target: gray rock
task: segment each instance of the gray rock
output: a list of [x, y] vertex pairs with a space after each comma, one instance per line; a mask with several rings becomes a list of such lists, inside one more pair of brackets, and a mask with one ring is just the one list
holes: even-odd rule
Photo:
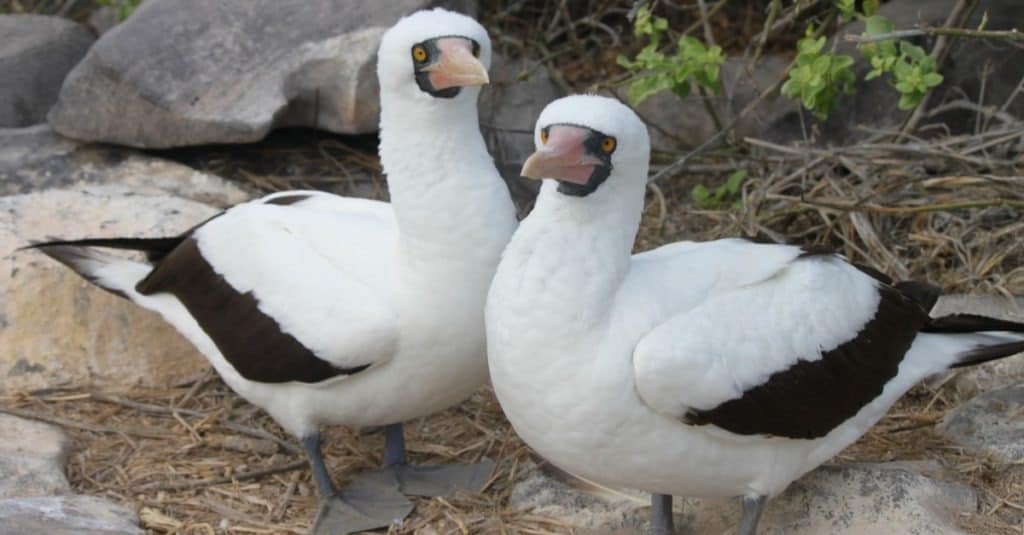
[[[274, 126], [310, 126], [343, 133], [362, 133], [376, 131], [379, 109], [375, 68], [377, 46], [382, 35], [401, 15], [439, 3], [431, 0], [401, 0], [371, 3], [347, 0], [147, 0], [129, 18], [104, 35], [68, 77], [48, 120], [58, 132], [73, 138], [155, 148], [214, 143], [233, 143], [259, 140]], [[472, 7], [472, 1], [439, 2], [459, 8]]]
[[158, 189], [148, 194], [120, 185], [98, 185], [4, 197], [0, 197], [0, 377], [0, 394], [69, 383], [126, 386], [135, 384], [164, 386], [197, 376], [205, 367], [205, 359], [158, 315], [101, 290], [79, 278], [67, 268], [35, 251], [16, 251], [32, 241], [58, 237], [70, 239], [95, 236], [174, 236], [218, 212], [210, 206], [169, 195]]
[[0, 129], [0, 195], [12, 195], [57, 188], [64, 188], [81, 184], [118, 184], [130, 187], [133, 193], [147, 195], [168, 194], [218, 207], [224, 207], [247, 200], [254, 195], [235, 184], [214, 176], [198, 172], [186, 166], [162, 159], [141, 154], [137, 151], [110, 146], [82, 144], [57, 135], [46, 124], [20, 129]]
[[0, 461], [0, 499], [16, 497], [30, 497], [69, 493], [70, 487], [63, 468], [70, 445], [66, 434], [60, 429], [51, 425], [24, 419], [5, 414], [0, 414]]
[[538, 465], [531, 463], [523, 468], [526, 475], [513, 487], [509, 499], [509, 507], [514, 510], [529, 511], [533, 514], [554, 518], [572, 527], [575, 533], [582, 535], [595, 535], [605, 533], [640, 533], [648, 521], [649, 496], [638, 491], [610, 489], [591, 484], [549, 465]]
[[[976, 512], [977, 496], [971, 488], [961, 484], [933, 479], [910, 470], [906, 465], [878, 464], [851, 464], [822, 466], [792, 484], [783, 494], [769, 502], [762, 518], [759, 531], [760, 535], [816, 535], [820, 534], [885, 535], [896, 533], [907, 535], [965, 534], [957, 521], [962, 514]], [[696, 502], [684, 508], [693, 533], [723, 533], [739, 522], [739, 503]]]
[[[883, 464], [852, 464], [820, 467], [794, 483], [780, 496], [769, 501], [760, 525], [760, 535], [883, 534], [897, 533], [914, 535], [961, 534], [957, 519], [960, 514], [977, 510], [977, 496], [969, 487], [928, 477], [919, 472], [938, 473], [942, 470], [933, 463], [887, 463]], [[601, 488], [549, 469], [530, 468], [525, 479], [513, 487], [509, 507], [555, 518], [574, 527], [576, 533], [643, 533], [648, 520], [649, 495], [631, 490]], [[739, 518], [738, 501], [707, 501], [688, 499], [676, 501], [676, 524], [681, 533], [729, 533], [737, 525]]]
[[977, 454], [988, 455], [1001, 462], [1016, 463], [1024, 459], [1024, 386], [1015, 386], [986, 393], [972, 399], [946, 414], [937, 427], [938, 432], [953, 442]]
[[117, 11], [113, 7], [105, 6], [93, 11], [90, 15], [87, 22], [97, 35], [102, 35], [115, 27], [120, 22]]
[[[954, 371], [954, 384], [961, 398], [966, 399], [981, 393], [1019, 384], [1024, 382], [1024, 355], [1015, 356]], [[932, 316], [940, 316], [959, 312], [977, 314], [1015, 321], [1024, 322], [1024, 297], [1018, 297], [1015, 301], [999, 296], [971, 295], [943, 295], [932, 312]]]
[[[514, 185], [518, 184], [519, 172], [526, 159], [534, 150], [533, 132], [534, 124], [542, 109], [550, 102], [564, 95], [562, 89], [554, 83], [543, 65], [535, 69], [524, 79], [520, 80], [519, 76], [527, 68], [535, 65], [535, 61], [521, 59], [507, 60], [495, 53], [490, 71], [491, 83], [483, 89], [479, 103], [481, 127], [496, 164], [504, 177]], [[529, 181], [532, 185], [537, 181]]]
[[47, 113], [55, 102], [63, 80], [72, 67], [84, 56], [94, 40], [92, 34], [82, 26], [64, 18], [32, 15], [0, 15], [0, 127], [21, 127], [44, 121]]
[[[682, 100], [670, 92], [661, 92], [637, 106], [637, 111], [650, 126], [652, 148], [659, 150], [671, 150], [683, 147], [696, 147], [719, 131], [698, 93], [694, 92]], [[747, 72], [747, 61], [739, 58], [730, 58], [722, 65], [721, 74], [722, 89], [721, 94], [708, 96], [708, 103], [715, 111], [723, 125], [730, 122], [765, 89], [781, 77], [790, 59], [778, 56], [764, 56], [751, 72]], [[732, 135], [738, 138], [760, 134], [768, 125], [790, 113], [796, 112], [799, 103], [777, 94], [766, 99], [741, 119]], [[625, 87], [620, 90], [620, 97], [625, 99], [629, 89]]]
[[97, 497], [78, 495], [71, 495], [0, 500], [0, 535], [140, 535], [144, 533], [138, 526], [138, 519], [135, 513], [123, 507]]
[[[887, 75], [865, 83], [862, 78], [870, 69], [870, 65], [855, 48], [855, 44], [843, 41], [844, 34], [860, 35], [863, 31], [863, 23], [855, 22], [838, 31], [838, 51], [857, 58], [855, 69], [858, 79], [853, 95], [841, 96], [832, 115], [825, 121], [818, 120], [809, 113], [803, 113], [804, 126], [800, 125], [801, 117], [795, 112], [788, 113], [766, 129], [763, 136], [778, 142], [803, 140], [803, 132], [818, 132], [818, 143], [838, 145], [850, 143], [868, 136], [872, 132], [900, 126], [911, 113], [897, 109], [899, 93], [891, 86]], [[999, 107], [1008, 99], [1024, 76], [1024, 49], [1006, 41], [974, 39], [962, 39], [953, 43], [950, 54], [941, 71], [945, 79], [932, 96], [928, 106], [959, 100]], [[881, 6], [879, 13], [893, 21], [897, 29], [908, 29], [919, 25], [942, 26], [956, 2], [955, 0], [895, 0]], [[980, 0], [964, 27], [977, 28], [984, 13], [988, 16], [986, 30], [1008, 30], [1017, 26], [1024, 17], [1024, 3], [1017, 0]], [[954, 135], [973, 131], [976, 113], [960, 109], [943, 112], [920, 124], [944, 123]], [[1024, 117], [1024, 99], [1016, 98], [1006, 111], [1011, 117]], [[930, 51], [934, 39], [917, 37], [910, 40]]]

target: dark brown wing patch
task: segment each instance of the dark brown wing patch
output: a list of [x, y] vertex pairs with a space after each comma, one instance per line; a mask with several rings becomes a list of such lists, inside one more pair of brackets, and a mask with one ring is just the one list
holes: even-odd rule
[[310, 198], [312, 195], [304, 193], [296, 193], [294, 194], [290, 194], [278, 196], [268, 200], [264, 201], [264, 204], [279, 205], [285, 205], [283, 206], [294, 204]]
[[918, 333], [930, 321], [927, 313], [915, 302], [892, 287], [880, 285], [881, 301], [875, 315], [854, 338], [825, 353], [816, 361], [801, 361], [787, 369], [771, 375], [766, 382], [744, 392], [742, 396], [708, 410], [691, 410], [683, 418], [684, 422], [693, 425], [714, 425], [740, 435], [766, 435], [799, 439], [812, 439], [824, 436], [881, 394], [885, 384], [897, 374], [899, 365]]
[[174, 294], [210, 337], [227, 360], [244, 377], [252, 381], [271, 383], [294, 382], [315, 383], [340, 375], [352, 374], [366, 369], [369, 365], [346, 368], [338, 368], [319, 358], [292, 336], [284, 332], [276, 321], [259, 310], [257, 300], [250, 292], [239, 293], [201, 256], [196, 239], [189, 237], [163, 259], [146, 278], [139, 282], [136, 288], [139, 293], [146, 295], [164, 292]]

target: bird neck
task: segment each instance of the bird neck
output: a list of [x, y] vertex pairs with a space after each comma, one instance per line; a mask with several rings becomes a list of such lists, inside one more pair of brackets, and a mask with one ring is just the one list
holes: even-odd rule
[[[462, 95], [450, 101], [436, 102], [382, 102], [380, 153], [399, 230], [400, 242], [405, 253], [424, 258], [458, 251], [463, 256], [475, 249], [488, 258], [500, 253], [516, 225], [515, 212], [507, 187], [495, 168], [479, 129], [475, 100]], [[482, 260], [473, 258], [470, 252], [467, 261]]]
[[[624, 195], [609, 188], [603, 193], [599, 190], [584, 198], [567, 196], [556, 191], [557, 185], [554, 181], [546, 180], [533, 210], [523, 222], [505, 251], [495, 284], [501, 284], [502, 301], [519, 304], [509, 308], [535, 310], [537, 325], [530, 327], [544, 330], [549, 326], [563, 331], [588, 328], [605, 317], [630, 269], [632, 245], [639, 226], [642, 204], [642, 194], [634, 207], [630, 195]], [[565, 325], [570, 318], [572, 325]]]

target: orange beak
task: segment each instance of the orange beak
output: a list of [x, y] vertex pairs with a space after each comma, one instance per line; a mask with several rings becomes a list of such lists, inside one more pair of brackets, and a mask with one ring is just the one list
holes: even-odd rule
[[545, 144], [527, 159], [520, 173], [523, 177], [535, 179], [551, 178], [582, 185], [587, 184], [593, 174], [595, 166], [603, 163], [600, 159], [587, 153], [584, 143], [590, 134], [587, 129], [566, 125], [554, 125], [548, 128], [548, 138]]
[[452, 87], [481, 86], [489, 83], [489, 77], [486, 69], [472, 51], [472, 43], [465, 39], [452, 37], [439, 39], [437, 45], [440, 52], [440, 60], [422, 69], [428, 72], [431, 84], [435, 89], [440, 90]]

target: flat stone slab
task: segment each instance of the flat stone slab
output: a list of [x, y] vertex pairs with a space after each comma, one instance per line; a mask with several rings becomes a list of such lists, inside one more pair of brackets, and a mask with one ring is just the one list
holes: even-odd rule
[[70, 487], [64, 472], [64, 466], [70, 445], [67, 435], [57, 426], [0, 413], [0, 479], [0, 498], [43, 496], [70, 493]]
[[144, 154], [136, 150], [104, 145], [84, 144], [59, 136], [47, 124], [18, 129], [0, 129], [0, 195], [12, 195], [57, 188], [64, 188], [85, 184], [120, 184], [131, 189], [132, 194], [153, 195], [168, 194], [218, 207], [224, 207], [247, 200], [255, 195], [238, 185], [215, 176], [202, 173], [182, 164]]
[[138, 519], [136, 514], [128, 509], [97, 497], [78, 495], [23, 498], [0, 500], [0, 535], [141, 535], [145, 532], [138, 527]]
[[976, 454], [987, 455], [1006, 463], [1017, 463], [1024, 459], [1024, 386], [1013, 386], [982, 394], [948, 412], [937, 427], [938, 432], [953, 442]]
[[[926, 476], [942, 471], [933, 463], [830, 464], [819, 468], [792, 484], [781, 496], [769, 501], [759, 527], [759, 535], [818, 535], [825, 534], [874, 535], [906, 534], [911, 535], [964, 534], [957, 522], [959, 514], [976, 511], [977, 497], [970, 487]], [[528, 475], [514, 487], [510, 499], [510, 507], [553, 518], [572, 526], [577, 534], [643, 534], [647, 528], [649, 519], [649, 495], [634, 490], [605, 488], [586, 483], [567, 475], [552, 475], [552, 469], [541, 470], [535, 467], [528, 470]], [[680, 534], [732, 533], [738, 524], [740, 512], [738, 500], [720, 501], [682, 500], [676, 499], [676, 525]]]

